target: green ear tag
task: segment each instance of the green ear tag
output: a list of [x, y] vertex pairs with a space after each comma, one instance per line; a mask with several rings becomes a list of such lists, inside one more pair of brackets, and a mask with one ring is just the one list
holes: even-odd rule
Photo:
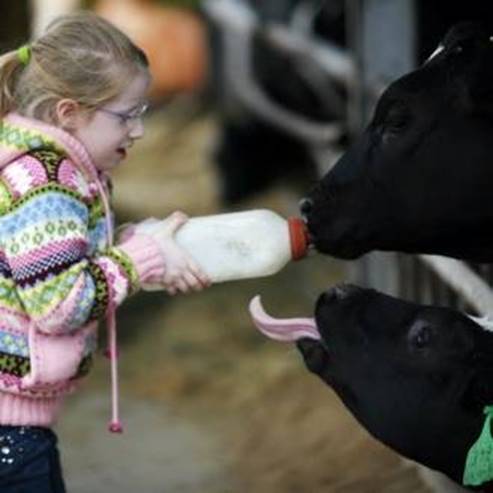
[[478, 486], [493, 479], [493, 439], [491, 435], [491, 418], [493, 414], [493, 406], [487, 406], [483, 409], [486, 416], [482, 430], [478, 439], [469, 450], [466, 460], [463, 478], [463, 485]]

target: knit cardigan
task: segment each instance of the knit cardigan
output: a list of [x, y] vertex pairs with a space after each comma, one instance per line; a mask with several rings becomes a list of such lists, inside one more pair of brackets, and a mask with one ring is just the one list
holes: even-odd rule
[[117, 246], [112, 246], [112, 217], [109, 208], [109, 180], [96, 169], [84, 147], [69, 134], [55, 127], [10, 113], [0, 123], [0, 424], [50, 426], [54, 424], [64, 396], [75, 388], [81, 377], [87, 373], [96, 347], [98, 319], [106, 315], [114, 318], [114, 308], [143, 283], [152, 283], [161, 277], [164, 271], [164, 260], [157, 244], [149, 237], [133, 235]]

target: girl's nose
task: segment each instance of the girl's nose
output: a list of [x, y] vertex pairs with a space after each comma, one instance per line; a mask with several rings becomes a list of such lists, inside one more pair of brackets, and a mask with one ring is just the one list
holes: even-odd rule
[[144, 133], [144, 125], [142, 119], [143, 118], [138, 118], [132, 126], [130, 130], [129, 135], [132, 139], [138, 139], [143, 137]]

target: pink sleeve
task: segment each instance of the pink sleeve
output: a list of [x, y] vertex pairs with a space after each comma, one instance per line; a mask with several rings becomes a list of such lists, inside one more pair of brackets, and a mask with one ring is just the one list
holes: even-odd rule
[[162, 252], [157, 243], [153, 238], [147, 235], [138, 233], [140, 234], [129, 234], [127, 239], [118, 245], [117, 248], [126, 254], [131, 260], [136, 272], [139, 285], [152, 283], [161, 281], [165, 271], [165, 264]]

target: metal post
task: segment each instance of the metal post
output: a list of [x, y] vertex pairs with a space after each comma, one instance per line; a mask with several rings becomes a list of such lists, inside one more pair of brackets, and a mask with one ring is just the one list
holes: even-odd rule
[[[349, 117], [353, 131], [360, 131], [362, 126], [366, 124], [371, 116], [376, 100], [376, 95], [393, 80], [414, 68], [416, 59], [415, 36], [415, 19], [414, 2], [410, 0], [347, 0], [347, 7], [349, 42], [355, 56], [355, 61], [359, 77], [351, 98]], [[350, 269], [350, 276], [354, 282], [373, 287], [391, 294], [399, 294], [399, 266], [396, 254], [376, 252], [368, 255], [359, 261], [353, 263]]]

